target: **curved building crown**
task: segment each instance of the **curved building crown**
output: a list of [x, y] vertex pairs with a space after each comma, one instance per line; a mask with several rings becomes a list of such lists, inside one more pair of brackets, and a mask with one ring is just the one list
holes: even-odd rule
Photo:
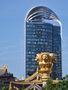
[[27, 21], [38, 20], [48, 19], [49, 20], [58, 19], [59, 21], [59, 19], [55, 13], [50, 9], [44, 6], [40, 6], [36, 7], [30, 10], [30, 12], [28, 14], [26, 19]]

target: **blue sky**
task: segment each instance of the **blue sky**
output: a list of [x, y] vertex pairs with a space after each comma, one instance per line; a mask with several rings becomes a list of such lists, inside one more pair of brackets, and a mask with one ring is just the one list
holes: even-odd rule
[[25, 36], [24, 23], [25, 17], [27, 13], [32, 7], [37, 6], [44, 6], [48, 7], [54, 11], [60, 19], [62, 23], [63, 28], [62, 33], [63, 37], [62, 35], [62, 57], [63, 57], [62, 61], [63, 71], [63, 76], [67, 74], [68, 74], [68, 61], [67, 57], [68, 53], [68, 38], [67, 40], [68, 32], [68, 1], [62, 0], [0, 0], [0, 66], [1, 66], [5, 64], [9, 65], [8, 66], [9, 72], [13, 73], [14, 75], [15, 76], [19, 78], [20, 80], [25, 74], [24, 75], [25, 71], [24, 65], [25, 66], [24, 54]]

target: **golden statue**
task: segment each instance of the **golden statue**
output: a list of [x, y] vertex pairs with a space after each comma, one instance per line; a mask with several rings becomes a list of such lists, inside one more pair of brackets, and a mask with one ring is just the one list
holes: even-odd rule
[[52, 71], [53, 64], [56, 60], [56, 55], [52, 53], [44, 52], [42, 53], [40, 53], [36, 55], [36, 59], [38, 63], [38, 74], [39, 74], [41, 79], [44, 80], [50, 79], [50, 75]]
[[[13, 87], [17, 88], [15, 89], [18, 90], [17, 84], [18, 85], [27, 85], [25, 86], [30, 85], [23, 90], [27, 90], [33, 88], [37, 88], [33, 90], [42, 90], [42, 88], [38, 85], [40, 84], [44, 84], [42, 83], [46, 82], [46, 80], [50, 79], [50, 77], [52, 70], [53, 64], [56, 60], [56, 55], [54, 53], [42, 52], [43, 53], [38, 53], [36, 56], [36, 60], [38, 64], [38, 68], [36, 72], [32, 75], [25, 79], [21, 81], [20, 80], [13, 82], [15, 81], [11, 82], [10, 83], [9, 90], [13, 90], [15, 88]], [[55, 82], [55, 81], [54, 80], [54, 82]], [[16, 85], [17, 86], [15, 86], [15, 85]]]

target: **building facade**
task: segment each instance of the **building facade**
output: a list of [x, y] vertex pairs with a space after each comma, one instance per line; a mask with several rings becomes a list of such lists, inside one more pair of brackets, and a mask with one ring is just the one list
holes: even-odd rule
[[62, 77], [62, 60], [61, 45], [61, 23], [59, 19], [55, 13], [53, 11], [46, 7], [42, 6], [37, 6], [39, 7], [36, 7], [32, 9], [31, 9], [26, 18], [26, 77], [30, 76], [31, 75], [35, 72], [37, 68], [37, 64], [35, 60], [36, 54], [42, 52], [51, 52], [56, 54], [57, 56], [57, 61], [55, 65], [54, 63], [53, 70], [51, 77], [54, 79], [59, 78], [57, 79], [61, 79]]

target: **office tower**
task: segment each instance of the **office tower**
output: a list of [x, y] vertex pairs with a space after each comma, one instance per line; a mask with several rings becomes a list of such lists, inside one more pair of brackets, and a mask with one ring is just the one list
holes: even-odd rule
[[25, 20], [26, 24], [26, 77], [30, 76], [31, 75], [35, 72], [37, 68], [37, 64], [35, 60], [35, 57], [37, 53], [44, 52], [51, 52], [56, 54], [57, 56], [57, 61], [55, 65], [53, 67], [53, 71], [51, 76], [53, 79], [57, 79], [55, 78], [61, 79], [62, 77], [62, 59], [61, 55], [62, 57], [61, 48], [61, 23], [59, 19], [55, 13], [50, 9], [46, 7], [42, 6], [37, 6], [39, 7], [36, 7], [30, 10], [26, 18], [26, 22]]

